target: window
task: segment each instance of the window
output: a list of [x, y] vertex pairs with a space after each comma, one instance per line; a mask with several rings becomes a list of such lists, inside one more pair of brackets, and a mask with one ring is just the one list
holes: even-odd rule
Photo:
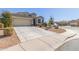
[[41, 19], [38, 19], [38, 23], [41, 23]]
[[29, 14], [28, 16], [31, 17], [33, 16]]

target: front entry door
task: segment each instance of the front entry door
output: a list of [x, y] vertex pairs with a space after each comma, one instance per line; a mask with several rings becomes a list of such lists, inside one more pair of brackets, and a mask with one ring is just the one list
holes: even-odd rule
[[33, 21], [33, 25], [36, 26], [36, 22], [34, 18]]

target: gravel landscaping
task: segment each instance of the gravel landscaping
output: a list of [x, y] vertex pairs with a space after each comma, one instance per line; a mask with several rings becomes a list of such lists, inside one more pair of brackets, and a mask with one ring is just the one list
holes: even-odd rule
[[[0, 36], [0, 49], [6, 48], [17, 44], [21, 42], [20, 41], [17, 36], [15, 32], [16, 31], [14, 31], [12, 36]], [[1, 30], [0, 32], [1, 34]]]
[[66, 30], [61, 28], [57, 29], [51, 28], [47, 30], [55, 32], [57, 33], [61, 33], [66, 32]]
[[44, 27], [38, 27], [46, 30], [47, 30], [58, 33], [62, 33], [67, 31], [66, 30], [61, 28], [55, 29], [54, 27], [50, 28]]

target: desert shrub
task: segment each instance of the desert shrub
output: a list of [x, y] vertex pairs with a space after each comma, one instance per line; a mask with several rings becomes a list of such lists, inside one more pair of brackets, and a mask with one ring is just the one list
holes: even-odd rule
[[4, 35], [7, 36], [11, 36], [13, 33], [13, 28], [11, 27], [6, 27], [4, 30]]
[[47, 23], [43, 23], [42, 25], [43, 27], [47, 27]]
[[11, 27], [12, 25], [12, 16], [10, 12], [3, 12], [2, 15], [2, 20], [1, 21], [4, 25], [4, 27]]
[[4, 26], [4, 24], [0, 23], [0, 28], [3, 28]]
[[42, 26], [41, 22], [40, 24], [37, 24], [37, 26], [42, 27]]
[[59, 27], [57, 26], [54, 27], [55, 29], [59, 29]]

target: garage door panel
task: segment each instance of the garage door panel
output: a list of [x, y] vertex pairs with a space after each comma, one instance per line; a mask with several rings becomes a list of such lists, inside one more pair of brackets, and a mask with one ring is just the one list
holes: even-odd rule
[[14, 20], [13, 21], [13, 25], [15, 26], [19, 26], [28, 25], [32, 25], [32, 20], [28, 19], [29, 20], [25, 19], [16, 19]]

